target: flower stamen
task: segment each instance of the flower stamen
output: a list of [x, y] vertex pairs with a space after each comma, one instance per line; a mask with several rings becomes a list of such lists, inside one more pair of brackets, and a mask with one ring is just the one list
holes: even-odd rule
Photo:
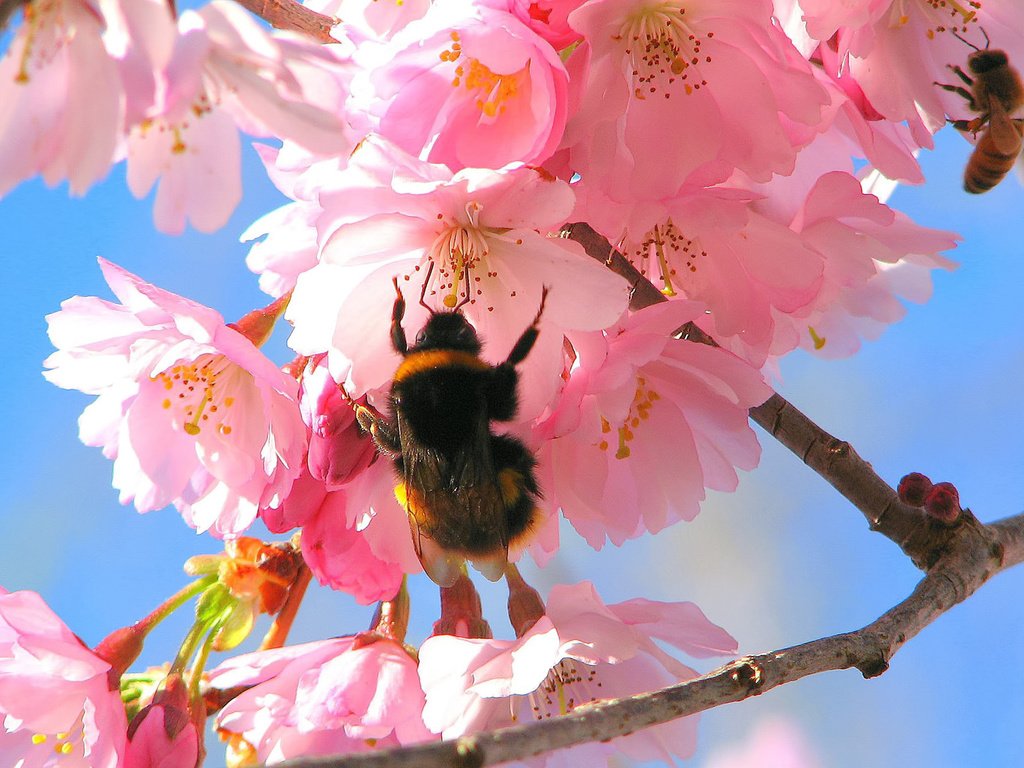
[[[958, 34], [968, 33], [968, 24], [977, 22], [977, 14], [981, 7], [980, 0], [969, 0], [965, 3], [960, 0], [914, 0], [923, 14], [928, 25], [925, 32], [928, 39], [935, 39], [937, 33], [952, 32]], [[906, 25], [912, 17], [911, 11], [907, 6], [908, 0], [896, 0], [890, 11], [889, 23], [891, 27], [900, 27]]]
[[677, 269], [672, 265], [682, 259], [686, 270], [691, 274], [698, 272], [698, 259], [707, 258], [707, 253], [701, 246], [699, 242], [688, 238], [680, 232], [670, 218], [647, 232], [635, 247], [622, 250], [630, 261], [644, 276], [649, 276], [651, 262], [656, 259], [658, 267], [658, 275], [662, 283], [661, 292], [670, 298], [678, 293], [672, 278], [677, 276]]
[[[163, 372], [159, 373], [151, 379], [161, 384], [168, 393], [161, 406], [166, 410], [172, 409], [176, 402], [181, 407], [183, 416], [182, 429], [191, 436], [199, 435], [205, 422], [220, 412], [221, 408], [230, 408], [234, 401], [234, 397], [224, 396], [225, 386], [218, 386], [218, 380], [233, 366], [224, 356], [206, 354], [189, 363], [182, 362]], [[229, 435], [233, 429], [222, 420], [216, 423], [216, 429], [222, 435]]]
[[[483, 205], [471, 200], [466, 206], [466, 223], [456, 222], [448, 225], [437, 235], [428, 252], [428, 257], [437, 267], [439, 288], [444, 292], [443, 305], [452, 310], [458, 305], [461, 283], [465, 280], [464, 296], [471, 296], [473, 288], [469, 276], [470, 272], [486, 258], [489, 252], [487, 237], [479, 223], [479, 215]], [[475, 291], [479, 295], [481, 290]]]
[[684, 21], [686, 10], [682, 5], [683, 0], [667, 0], [644, 7], [627, 17], [616, 39], [625, 41], [625, 52], [632, 66], [634, 98], [643, 100], [660, 91], [665, 98], [670, 98], [673, 90], [678, 90], [677, 80], [685, 93], [690, 94], [708, 84], [699, 71], [700, 62], [708, 63], [713, 59], [701, 51], [702, 39], [712, 39], [713, 32], [700, 35]]
[[[638, 376], [634, 398], [623, 424], [617, 428], [618, 441], [615, 459], [626, 459], [632, 454], [629, 444], [635, 437], [634, 430], [650, 417], [650, 411], [652, 404], [661, 398], [658, 392], [652, 389], [648, 388], [646, 380], [643, 376]], [[601, 416], [601, 426], [603, 434], [610, 434], [612, 427], [607, 419]], [[609, 450], [609, 443], [607, 439], [601, 439], [597, 445], [600, 450], [605, 451]]]

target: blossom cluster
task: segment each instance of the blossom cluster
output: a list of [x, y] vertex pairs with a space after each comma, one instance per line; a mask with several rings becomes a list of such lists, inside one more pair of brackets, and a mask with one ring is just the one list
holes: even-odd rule
[[[102, 260], [99, 265], [117, 301], [75, 296], [47, 319], [55, 351], [45, 362], [50, 381], [97, 397], [80, 418], [80, 437], [113, 461], [113, 486], [141, 513], [173, 505], [196, 531], [236, 540], [259, 518], [275, 534], [300, 529], [302, 554], [317, 580], [366, 604], [394, 600], [407, 576], [422, 570], [415, 522], [395, 492], [395, 469], [369, 438], [356, 410], [388, 412], [390, 385], [403, 356], [388, 327], [400, 320], [412, 335], [438, 312], [459, 312], [483, 339], [482, 365], [500, 366], [535, 320], [540, 333], [519, 366], [515, 408], [500, 425], [533, 455], [541, 493], [532, 531], [507, 557], [514, 562], [526, 550], [541, 566], [558, 551], [560, 516], [597, 550], [696, 517], [708, 489], [731, 491], [761, 453], [746, 414], [772, 395], [766, 379], [781, 357], [799, 348], [828, 358], [848, 355], [906, 312], [902, 300], [924, 301], [957, 236], [916, 224], [886, 203], [892, 181], [922, 182], [916, 155], [947, 120], [973, 116], [960, 95], [940, 85], [977, 45], [1024, 53], [1024, 6], [1010, 2], [935, 3], [924, 0], [742, 0], [420, 0], [388, 4], [363, 0], [318, 0], [307, 8], [334, 19], [330, 43], [268, 28], [227, 0], [177, 14], [165, 0], [31, 0], [0, 64], [0, 196], [36, 173], [80, 195], [124, 158], [129, 189], [140, 198], [157, 185], [153, 216], [158, 229], [212, 231], [224, 225], [242, 195], [239, 132], [282, 140], [280, 146], [256, 145], [269, 177], [290, 201], [248, 227], [248, 265], [275, 303], [236, 322]], [[251, 686], [221, 713], [219, 722], [264, 761], [419, 741], [496, 727], [545, 708], [538, 691], [585, 688], [591, 701], [599, 678], [619, 695], [688, 678], [695, 672], [662, 651], [652, 636], [695, 656], [733, 652], [736, 643], [689, 604], [602, 603], [589, 586], [559, 588], [514, 642], [440, 633], [423, 643], [417, 663], [395, 636], [353, 636], [234, 659], [213, 674], [218, 687]], [[637, 288], [568, 236], [572, 222], [585, 222], [641, 276], [656, 285], [665, 301], [645, 308], [631, 304]], [[692, 724], [616, 745], [642, 760], [692, 752]], [[292, 361], [271, 361], [259, 348], [282, 316], [291, 326]], [[0, 701], [9, 723], [29, 722]]]

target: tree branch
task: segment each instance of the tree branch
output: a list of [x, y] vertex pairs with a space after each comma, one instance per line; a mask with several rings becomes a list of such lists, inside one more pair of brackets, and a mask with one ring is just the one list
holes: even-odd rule
[[[952, 535], [951, 529], [918, 509], [902, 503], [894, 489], [875, 473], [871, 465], [859, 456], [850, 444], [829, 434], [776, 392], [763, 404], [750, 410], [750, 418], [832, 485], [864, 515], [872, 530], [878, 531], [897, 544], [918, 568], [928, 571], [945, 550]], [[562, 230], [568, 237], [580, 243], [591, 257], [603, 262], [631, 285], [630, 309], [637, 310], [668, 299], [598, 232], [585, 223], [573, 223]], [[714, 346], [714, 340], [700, 329], [690, 324], [685, 331], [685, 338]]]
[[[951, 525], [940, 524], [919, 510], [900, 503], [896, 494], [848, 444], [828, 434], [776, 393], [766, 403], [751, 410], [751, 418], [833, 485], [864, 514], [872, 527], [898, 544], [926, 573], [911, 595], [864, 628], [772, 652], [741, 658], [698, 678], [654, 692], [582, 706], [565, 716], [448, 741], [357, 756], [308, 758], [283, 762], [282, 768], [432, 768], [437, 765], [474, 768], [528, 758], [554, 750], [599, 740], [605, 741], [725, 704], [740, 701], [802, 678], [830, 670], [857, 668], [866, 679], [885, 673], [892, 657], [904, 644], [950, 608], [969, 597], [996, 573], [1024, 561], [1024, 514], [985, 527], [967, 510]], [[666, 299], [623, 255], [586, 224], [573, 224], [564, 233], [582, 244], [589, 254], [625, 278], [631, 284], [630, 307], [635, 310]], [[715, 344], [701, 329], [689, 326], [680, 330], [683, 338]]]
[[[331, 29], [338, 23], [339, 19], [316, 12], [302, 5], [295, 0], [235, 0], [243, 7], [265, 20], [277, 29], [302, 33], [322, 43], [338, 42], [331, 36]], [[10, 0], [0, 0], [0, 2], [7, 2]]]
[[994, 574], [1024, 561], [1024, 514], [985, 527], [972, 522], [973, 517], [952, 528], [948, 547], [909, 597], [861, 630], [828, 637], [777, 651], [741, 658], [698, 678], [654, 692], [582, 706], [564, 716], [439, 743], [395, 749], [355, 756], [306, 758], [282, 762], [279, 768], [475, 768], [524, 759], [557, 749], [628, 735], [642, 729], [745, 699], [811, 675], [832, 670], [857, 668], [867, 679], [882, 674], [899, 648], [950, 608], [970, 596]]

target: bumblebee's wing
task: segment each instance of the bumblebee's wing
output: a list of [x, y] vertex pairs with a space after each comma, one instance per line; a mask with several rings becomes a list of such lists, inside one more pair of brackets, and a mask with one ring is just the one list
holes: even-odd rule
[[990, 108], [988, 124], [989, 134], [999, 152], [1008, 155], [1014, 155], [1020, 152], [1021, 144], [1021, 130], [1018, 122], [1010, 117], [1000, 100], [990, 97]]
[[404, 476], [401, 497], [409, 522], [412, 539], [417, 556], [431, 580], [443, 587], [452, 586], [459, 577], [464, 559], [458, 552], [445, 549], [436, 542], [429, 532], [433, 530], [434, 519], [438, 513], [442, 514], [447, 501], [442, 491], [441, 471], [436, 461], [421, 448], [405, 448], [402, 453]]
[[509, 535], [507, 514], [503, 502], [499, 483], [493, 461], [490, 433], [485, 420], [481, 429], [476, 435], [471, 447], [467, 443], [466, 452], [458, 454], [455, 476], [460, 486], [458, 496], [463, 501], [466, 520], [473, 528], [472, 537], [478, 543], [469, 558], [475, 568], [490, 581], [498, 581], [504, 576], [508, 561]]
[[458, 448], [446, 455], [413, 443], [399, 416], [399, 428], [403, 444], [402, 450], [406, 504], [417, 554], [429, 576], [443, 586], [450, 585], [457, 577], [463, 561], [468, 557], [489, 580], [496, 580], [503, 575], [507, 556], [508, 538], [507, 523], [493, 466], [487, 418], [482, 415]]

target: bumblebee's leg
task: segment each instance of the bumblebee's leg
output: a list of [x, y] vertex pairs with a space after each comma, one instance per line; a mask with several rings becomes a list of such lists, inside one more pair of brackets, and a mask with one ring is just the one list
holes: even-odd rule
[[517, 410], [518, 402], [516, 391], [518, 375], [514, 367], [524, 360], [534, 345], [539, 334], [539, 323], [544, 309], [548, 288], [544, 287], [539, 309], [532, 323], [521, 335], [506, 359], [492, 370], [486, 392], [488, 407], [488, 418], [492, 420], [507, 421], [513, 419]]
[[391, 327], [390, 331], [392, 344], [395, 350], [400, 354], [404, 356], [408, 350], [408, 346], [406, 336], [402, 325], [402, 321], [405, 311], [405, 303], [404, 298], [399, 287], [397, 278], [393, 278], [393, 282], [397, 295], [393, 306]]
[[521, 335], [506, 359], [505, 365], [515, 366], [524, 360], [534, 345], [539, 334], [539, 323], [544, 310], [548, 288], [545, 286], [542, 291], [541, 301], [536, 315], [532, 323]]
[[357, 421], [361, 428], [368, 432], [378, 449], [385, 454], [392, 456], [400, 455], [401, 449], [397, 431], [382, 415], [365, 406], [353, 403]]
[[368, 432], [379, 450], [390, 455], [400, 455], [400, 443], [397, 436], [397, 430], [376, 410], [358, 403], [351, 397], [343, 385], [339, 383], [338, 388], [343, 398], [354, 411], [357, 423], [364, 431]]

